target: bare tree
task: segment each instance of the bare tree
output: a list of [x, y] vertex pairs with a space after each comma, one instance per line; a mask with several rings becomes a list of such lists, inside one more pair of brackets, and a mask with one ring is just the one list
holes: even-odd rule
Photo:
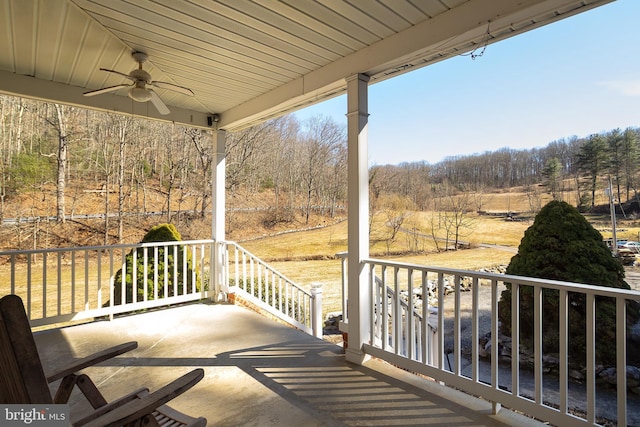
[[227, 190], [232, 190], [238, 188], [242, 185], [248, 186], [252, 191], [257, 191], [259, 186], [259, 177], [257, 171], [265, 153], [261, 151], [262, 145], [272, 131], [275, 125], [275, 121], [269, 121], [259, 125], [228, 135], [226, 142], [226, 156], [227, 160], [226, 177], [226, 186]]
[[440, 244], [441, 240], [440, 236], [442, 229], [442, 223], [440, 213], [432, 209], [428, 223], [429, 229], [437, 252], [441, 251], [440, 250]]
[[205, 212], [210, 203], [211, 193], [210, 185], [211, 181], [211, 170], [213, 158], [211, 150], [211, 141], [210, 134], [194, 129], [185, 129], [185, 136], [193, 143], [198, 155], [197, 159], [198, 163], [198, 173], [194, 174], [196, 178], [193, 183], [196, 188], [199, 189], [200, 209], [198, 210], [198, 205], [194, 206], [194, 210], [198, 211], [201, 218], [205, 218]]
[[385, 220], [385, 228], [384, 239], [387, 249], [387, 253], [389, 256], [391, 246], [396, 240], [406, 221], [411, 217], [414, 207], [412, 200], [408, 197], [395, 194], [386, 195], [381, 203], [381, 211]]
[[338, 124], [329, 117], [312, 117], [306, 124], [306, 131], [302, 139], [302, 153], [304, 162], [302, 168], [302, 183], [306, 199], [305, 212], [305, 222], [308, 224], [314, 198], [318, 201], [320, 194], [328, 188], [327, 184], [325, 171], [328, 165], [340, 162], [340, 156], [346, 154], [345, 150], [340, 149], [346, 145], [346, 129]]
[[472, 194], [464, 189], [457, 193], [454, 188], [448, 184], [443, 187], [443, 204], [442, 209], [444, 217], [444, 227], [447, 232], [447, 243], [451, 233], [453, 233], [454, 245], [455, 249], [459, 248], [460, 238], [465, 236], [467, 231], [472, 228], [475, 221], [473, 217], [469, 215], [473, 208], [473, 201]]
[[[274, 200], [270, 210], [265, 217], [265, 223], [272, 225], [278, 223], [289, 222], [294, 218], [296, 182], [297, 176], [296, 170], [298, 151], [298, 136], [300, 125], [294, 116], [285, 116], [273, 121], [273, 127], [263, 140], [264, 154], [263, 166], [260, 170], [262, 185], [264, 189], [273, 189]], [[287, 191], [289, 195], [288, 201], [284, 196]]]
[[131, 118], [124, 116], [113, 116], [114, 120], [114, 126], [117, 137], [118, 157], [118, 176], [117, 180], [118, 190], [118, 206], [117, 210], [118, 228], [118, 242], [123, 243], [124, 225], [124, 206], [126, 194], [125, 193], [125, 172], [127, 168], [126, 159], [126, 149], [128, 138], [128, 134], [132, 125]]
[[56, 213], [57, 221], [61, 223], [65, 223], [65, 197], [68, 162], [69, 127], [68, 123], [71, 119], [68, 117], [73, 108], [59, 104], [53, 104], [55, 114], [53, 118], [45, 117], [45, 120], [55, 129], [57, 136], [57, 152], [54, 156], [57, 162], [56, 179]]
[[535, 185], [528, 185], [530, 186], [525, 186], [525, 190], [529, 206], [529, 210], [533, 215], [540, 211], [541, 207], [542, 207], [541, 196], [539, 188]]

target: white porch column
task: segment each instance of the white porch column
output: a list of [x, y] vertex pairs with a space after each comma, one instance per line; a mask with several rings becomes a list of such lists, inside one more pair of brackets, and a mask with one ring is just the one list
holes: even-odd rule
[[348, 323], [348, 347], [345, 353], [347, 360], [361, 365], [367, 359], [361, 347], [368, 339], [371, 327], [368, 315], [371, 298], [368, 282], [368, 270], [362, 265], [362, 260], [369, 257], [369, 227], [368, 152], [367, 126], [368, 122], [368, 86], [369, 76], [359, 74], [347, 78], [348, 158], [348, 293], [347, 297]]
[[213, 133], [212, 185], [212, 239], [216, 242], [213, 253], [211, 279], [213, 298], [217, 300], [219, 295], [223, 295], [226, 299], [226, 281], [224, 275], [223, 248], [217, 243], [226, 239], [225, 224], [225, 209], [226, 205], [225, 192], [225, 174], [226, 164], [225, 151], [226, 131], [218, 130]]

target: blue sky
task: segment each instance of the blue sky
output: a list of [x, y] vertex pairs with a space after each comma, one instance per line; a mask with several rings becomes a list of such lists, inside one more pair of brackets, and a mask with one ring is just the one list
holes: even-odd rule
[[[433, 164], [449, 156], [474, 154], [506, 147], [524, 149], [545, 146], [552, 141], [575, 136], [581, 137], [617, 128], [640, 127], [640, 0], [619, 0], [612, 3], [518, 36], [488, 46], [482, 57], [460, 56], [369, 86], [369, 161], [371, 165], [395, 164], [423, 160]], [[346, 96], [342, 96], [297, 112], [296, 116], [302, 121], [312, 116], [328, 116], [346, 125]]]

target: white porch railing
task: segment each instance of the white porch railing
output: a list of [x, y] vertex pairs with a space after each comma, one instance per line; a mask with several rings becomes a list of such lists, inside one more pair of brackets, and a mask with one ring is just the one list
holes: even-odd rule
[[[321, 287], [314, 287], [311, 292], [307, 292], [234, 243], [209, 240], [182, 241], [86, 247], [9, 251], [0, 252], [0, 295], [16, 294], [22, 297], [32, 326], [38, 327], [114, 315], [127, 312], [217, 297], [220, 292], [245, 292], [244, 298], [286, 322], [310, 333], [316, 331], [322, 332]], [[127, 281], [133, 289], [141, 289], [140, 295], [136, 292], [127, 293]], [[216, 247], [221, 255], [220, 264], [216, 264]], [[212, 280], [218, 269], [217, 280]]]
[[[603, 408], [612, 409], [618, 425], [632, 425], [640, 419], [640, 396], [627, 391], [627, 372], [626, 301], [640, 301], [640, 292], [515, 276], [432, 267], [368, 259], [364, 263], [369, 272], [369, 288], [373, 302], [368, 312], [360, 314], [371, 328], [363, 348], [364, 352], [400, 367], [432, 378], [492, 402], [496, 412], [501, 404], [557, 425], [566, 426], [598, 425]], [[490, 331], [490, 349], [499, 349], [498, 301], [505, 282], [512, 284], [512, 343], [520, 342], [518, 297], [523, 286], [532, 287], [534, 291], [534, 324], [539, 325], [535, 330], [532, 368], [523, 366], [524, 353], [514, 344], [509, 358], [501, 357], [498, 351], [492, 351], [489, 358], [481, 358], [478, 343], [480, 338]], [[596, 341], [596, 298], [607, 297], [615, 300], [616, 342], [609, 343], [616, 348], [616, 385], [614, 390], [604, 391], [606, 386], [598, 383], [595, 357]], [[586, 301], [586, 368], [582, 385], [571, 381], [568, 351], [569, 328], [568, 321], [569, 294], [583, 294]], [[544, 373], [542, 346], [542, 289], [558, 290], [559, 297], [559, 337], [558, 376], [554, 377]], [[341, 254], [343, 275], [343, 313], [347, 313], [347, 254]], [[462, 306], [462, 281], [470, 284], [470, 305]], [[349, 320], [346, 315], [341, 325], [342, 332], [349, 332]], [[471, 348], [463, 351], [463, 336], [468, 340], [470, 335]], [[427, 296], [431, 288], [435, 299], [431, 305]], [[445, 297], [445, 291], [450, 285], [453, 294]], [[489, 299], [481, 301], [480, 294]]]
[[[8, 251], [0, 252], [0, 272], [0, 293], [16, 294], [22, 297], [32, 326], [40, 326], [113, 315], [126, 312], [198, 300], [212, 295], [209, 289], [209, 267], [211, 263], [213, 242], [209, 240], [132, 244], [104, 246]], [[142, 288], [142, 297], [133, 291], [128, 300], [126, 289], [127, 277], [131, 281], [133, 289]], [[120, 299], [116, 300], [116, 275], [124, 279], [119, 279]]]
[[221, 281], [228, 284], [228, 288], [223, 290], [231, 294], [236, 294], [244, 298], [253, 297], [253, 304], [275, 316], [283, 320], [287, 319], [291, 324], [304, 331], [318, 337], [322, 337], [322, 291], [320, 285], [313, 285], [310, 292], [305, 290], [258, 258], [234, 242], [225, 242], [225, 257], [224, 264], [228, 266], [225, 278]]

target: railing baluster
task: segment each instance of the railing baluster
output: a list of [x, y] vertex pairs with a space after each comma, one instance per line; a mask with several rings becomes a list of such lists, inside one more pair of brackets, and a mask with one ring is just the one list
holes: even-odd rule
[[390, 348], [389, 333], [389, 320], [390, 322], [389, 313], [389, 294], [387, 291], [387, 266], [385, 265], [381, 267], [381, 293], [382, 303], [381, 301], [382, 316], [381, 320], [382, 336], [383, 349], [387, 350]]
[[568, 353], [568, 317], [569, 295], [566, 290], [560, 290], [559, 293], [559, 375], [560, 395], [559, 408], [561, 413], [566, 414], [568, 410]]
[[[30, 285], [28, 284], [32, 283], [32, 254], [27, 254], [27, 311], [28, 317], [32, 319], [32, 290]], [[43, 308], [44, 306], [44, 293], [43, 295]], [[43, 317], [45, 317], [43, 311]]]
[[381, 325], [380, 320], [380, 313], [379, 304], [380, 286], [377, 287], [375, 271], [375, 265], [372, 264], [368, 266], [369, 270], [368, 285], [373, 301], [369, 308], [369, 316], [373, 321], [370, 328], [370, 336], [369, 338], [371, 343], [376, 343], [376, 337], [379, 336], [378, 331]]
[[520, 304], [520, 286], [518, 282], [512, 283], [511, 296], [512, 307], [511, 308], [512, 312], [511, 327], [512, 340], [511, 359], [511, 384], [512, 387], [511, 392], [514, 396], [520, 396], [519, 387], [519, 376], [520, 354], [519, 348], [520, 342], [520, 314], [519, 310]]
[[460, 308], [461, 301], [460, 280], [460, 276], [456, 275], [454, 276], [454, 303], [455, 307], [454, 312], [454, 372], [456, 375], [460, 375], [461, 369], [461, 333]]
[[[120, 304], [122, 305], [126, 304], [126, 282], [125, 278], [127, 277], [127, 266], [126, 261], [125, 250], [121, 248], [121, 254], [120, 252], [122, 271], [120, 287], [121, 285], [121, 300]], [[135, 272], [133, 272], [133, 267], [135, 264], [135, 255], [132, 256], [133, 261], [132, 264], [132, 287], [134, 290], [136, 285], [135, 278]], [[136, 292], [133, 292], [133, 302], [137, 301], [136, 300]], [[134, 254], [137, 252], [133, 251]]]
[[192, 253], [192, 260], [191, 281], [191, 293], [195, 293], [196, 291], [197, 280], [196, 279], [196, 275], [198, 264], [198, 260], [196, 246], [195, 244], [191, 245]]
[[[535, 398], [535, 402], [539, 404], [543, 403], [543, 374], [542, 357], [543, 353], [542, 342], [542, 336], [543, 332], [542, 327], [534, 328], [534, 378]], [[542, 305], [542, 288], [537, 287], [533, 289], [533, 303], [534, 325], [542, 325], [543, 308]]]
[[70, 313], [76, 312], [75, 311], [76, 286], [75, 268], [76, 256], [76, 252], [72, 250], [71, 255], [71, 308]]
[[393, 271], [394, 291], [394, 295], [393, 299], [394, 303], [393, 318], [393, 329], [392, 327], [393, 334], [395, 354], [402, 354], [402, 312], [400, 296], [399, 275], [399, 267], [395, 267]]
[[[89, 294], [90, 290], [89, 283], [89, 253], [86, 249], [84, 252], [84, 269], [85, 285], [85, 289], [84, 296], [85, 294], [84, 305], [84, 310], [88, 310], [90, 306], [89, 305]], [[98, 272], [100, 268], [99, 262], [97, 266]]]
[[297, 314], [298, 310], [297, 303], [297, 290], [293, 287], [291, 287], [291, 300], [292, 312], [290, 316], [294, 319], [298, 320], [297, 319]]
[[16, 264], [16, 256], [17, 255], [14, 254], [10, 255], [10, 274], [11, 286], [10, 291], [11, 289], [11, 294], [15, 294], [16, 292], [15, 282], [16, 280], [15, 270]]
[[[206, 291], [205, 286], [206, 280], [205, 276], [206, 270], [205, 272], [206, 256], [206, 246], [205, 244], [201, 244], [200, 249], [200, 271], [201, 287], [201, 291], [204, 295], [205, 289]], [[166, 292], [165, 295], [167, 295]]]
[[102, 307], [102, 251], [98, 249], [97, 254], [97, 261], [98, 265], [97, 276], [97, 305], [96, 309]]
[[276, 285], [276, 278], [274, 273], [265, 263], [265, 269], [268, 273], [269, 281], [269, 288], [271, 304], [270, 305], [275, 309], [277, 306], [275, 287]]
[[[491, 355], [491, 387], [495, 393], [500, 389], [499, 380], [499, 375], [498, 364], [500, 359], [499, 336], [499, 318], [498, 314], [499, 309], [498, 288], [499, 281], [493, 278], [491, 281]], [[494, 415], [498, 413], [500, 409], [500, 402], [492, 401], [492, 411]]]
[[43, 252], [42, 263], [43, 272], [42, 277], [42, 286], [43, 288], [42, 293], [43, 297], [42, 310], [42, 314], [43, 318], [47, 318], [47, 304], [48, 300], [47, 295], [47, 268], [48, 254]]
[[300, 293], [300, 296], [302, 300], [303, 310], [303, 317], [301, 323], [307, 325], [308, 317], [308, 300], [304, 294]]
[[114, 271], [114, 249], [110, 248], [109, 251], [109, 300], [110, 314], [109, 316], [111, 321], [113, 318], [113, 312], [112, 310], [115, 303], [114, 300], [115, 296], [114, 295], [114, 282], [115, 278]]
[[479, 366], [478, 353], [479, 331], [479, 280], [477, 277], [473, 277], [471, 282], [472, 304], [472, 355], [472, 373], [471, 377], [474, 382], [479, 382]]
[[[148, 247], [142, 247], [142, 282], [143, 294], [142, 299], [144, 302], [148, 301], [149, 285], [147, 278], [148, 276]], [[132, 290], [133, 294], [137, 296], [134, 297], [134, 302], [137, 302], [137, 298], [138, 280], [138, 265], [137, 254], [138, 252], [135, 248], [133, 251], [134, 256], [134, 260], [132, 264], [132, 279], [133, 283]]]
[[57, 304], [57, 311], [56, 315], [61, 315], [62, 313], [62, 264], [62, 253], [57, 251], [57, 258], [56, 256], [57, 261], [56, 276]]
[[348, 272], [347, 271], [347, 258], [342, 256], [341, 261], [341, 280], [342, 302], [342, 312], [343, 320], [342, 318], [343, 323], [348, 323], [348, 310], [347, 308], [348, 304], [347, 283], [348, 285], [347, 276]]
[[421, 334], [421, 361], [426, 364], [430, 364], [433, 362], [429, 359], [432, 343], [430, 342], [429, 319], [429, 301], [427, 271], [423, 269], [421, 279], [422, 311]]
[[296, 293], [298, 305], [298, 315], [297, 320], [301, 323], [303, 323], [304, 315], [304, 301], [302, 297], [302, 294], [299, 289], [296, 289]]
[[[153, 299], [157, 300], [159, 296], [159, 286], [158, 259], [159, 253], [158, 246], [153, 246], [153, 264], [151, 267], [153, 270], [153, 293], [154, 297]], [[149, 268], [148, 263], [148, 253], [145, 253], [145, 273], [142, 279], [147, 282], [148, 273], [147, 269]], [[163, 297], [167, 297], [166, 293]]]
[[178, 274], [179, 254], [178, 250], [178, 246], [174, 245], [173, 248], [173, 272], [172, 281], [173, 291], [173, 295], [179, 295], [178, 288], [179, 283], [178, 282], [179, 279]]
[[619, 426], [624, 426], [628, 425], [627, 420], [627, 370], [626, 355], [627, 351], [626, 334], [626, 300], [622, 297], [618, 296], [616, 299], [616, 370], [617, 392], [617, 422]]
[[595, 401], [596, 397], [596, 371], [595, 348], [596, 343], [595, 328], [595, 313], [596, 307], [595, 296], [591, 293], [586, 294], [586, 382], [587, 404], [587, 421], [591, 424], [595, 424], [596, 418], [596, 405]]
[[406, 313], [407, 323], [407, 354], [410, 359], [416, 359], [415, 347], [416, 343], [416, 332], [414, 322], [414, 299], [413, 278], [414, 270], [410, 267], [407, 271], [407, 278], [408, 282], [407, 291], [407, 299], [408, 297]]
[[181, 295], [186, 295], [188, 292], [188, 277], [189, 279], [188, 270], [188, 246], [183, 246], [182, 249], [182, 278], [183, 280], [182, 285], [182, 289], [183, 291]]
[[169, 248], [166, 244], [163, 247], [163, 292], [165, 296], [165, 297], [170, 295], [169, 288], [168, 257]]
[[284, 290], [284, 305], [282, 311], [284, 313], [288, 316], [293, 317], [293, 301], [292, 303], [293, 298], [293, 294], [292, 290], [294, 287], [293, 283], [283, 278]]
[[438, 359], [437, 363], [438, 369], [443, 370], [444, 368], [444, 349], [445, 351], [444, 342], [444, 282], [444, 273], [439, 272], [437, 276], [438, 304], [438, 354]]
[[247, 281], [250, 276], [248, 273], [247, 258], [246, 254], [243, 251], [242, 256], [243, 276], [242, 284], [241, 287], [243, 290], [248, 291], [248, 285]]
[[254, 262], [253, 258], [249, 258], [249, 266], [250, 286], [250, 294], [254, 296], [256, 295], [256, 291], [255, 286], [256, 286], [255, 281], [254, 266]]

